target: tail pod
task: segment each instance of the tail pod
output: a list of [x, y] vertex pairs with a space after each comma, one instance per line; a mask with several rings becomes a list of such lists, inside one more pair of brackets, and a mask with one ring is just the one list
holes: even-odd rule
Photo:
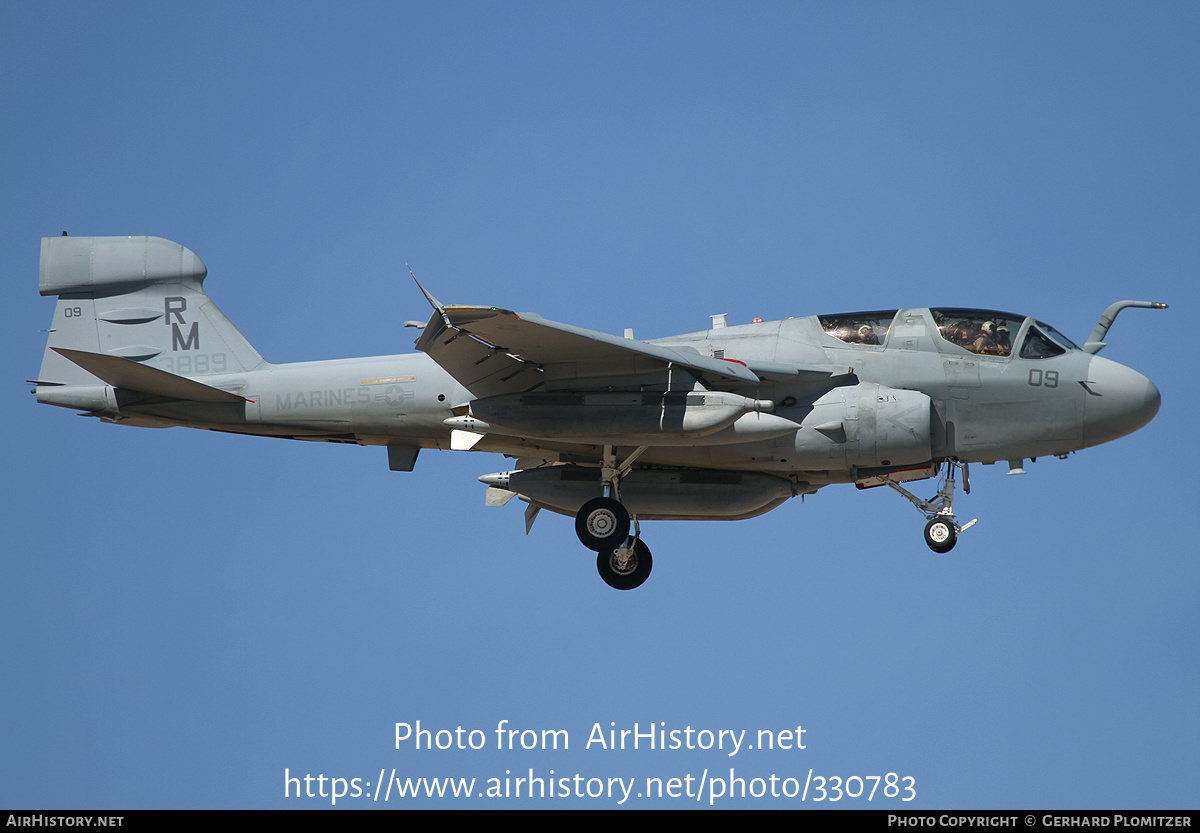
[[42, 296], [59, 296], [37, 384], [38, 401], [85, 409], [93, 399], [105, 400], [105, 381], [109, 382], [108, 398], [113, 380], [101, 368], [138, 364], [178, 376], [192, 377], [245, 372], [264, 364], [263, 359], [202, 291], [207, 269], [199, 257], [181, 245], [156, 237], [62, 237], [42, 239], [39, 282]]

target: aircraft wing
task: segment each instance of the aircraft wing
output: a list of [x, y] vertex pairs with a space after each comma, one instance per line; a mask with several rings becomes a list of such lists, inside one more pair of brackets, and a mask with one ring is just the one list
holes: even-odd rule
[[435, 310], [416, 345], [477, 397], [529, 391], [552, 382], [556, 388], [571, 387], [574, 380], [582, 384], [637, 384], [637, 378], [660, 373], [669, 366], [699, 377], [713, 388], [760, 383], [760, 377], [740, 362], [712, 358], [686, 347], [666, 347], [546, 320], [533, 313], [518, 313], [493, 307], [463, 306], [442, 306], [426, 293]]

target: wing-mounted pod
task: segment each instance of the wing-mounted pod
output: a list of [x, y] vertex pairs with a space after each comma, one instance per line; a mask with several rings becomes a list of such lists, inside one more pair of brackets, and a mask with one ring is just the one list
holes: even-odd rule
[[454, 427], [479, 430], [529, 437], [582, 441], [595, 444], [707, 445], [737, 443], [780, 436], [798, 430], [798, 423], [767, 412], [776, 407], [774, 401], [753, 399], [729, 392], [714, 391], [630, 392], [577, 392], [504, 394], [471, 401], [469, 417], [457, 417], [447, 421]]
[[[806, 485], [765, 473], [690, 469], [636, 469], [623, 478], [621, 487], [622, 501], [630, 513], [643, 520], [735, 520], [753, 517], [771, 510], [797, 494], [815, 491]], [[542, 468], [504, 472], [482, 476], [478, 480], [494, 488], [519, 494], [534, 504], [564, 515], [574, 516], [582, 505], [596, 496], [597, 469], [571, 465], [555, 465]]]

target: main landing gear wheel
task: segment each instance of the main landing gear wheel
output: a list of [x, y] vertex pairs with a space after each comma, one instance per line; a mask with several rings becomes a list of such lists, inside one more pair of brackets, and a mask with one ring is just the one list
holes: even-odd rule
[[628, 590], [636, 588], [645, 582], [652, 570], [652, 558], [648, 547], [639, 539], [635, 539], [629, 547], [623, 546], [598, 553], [597, 568], [601, 577], [609, 586], [619, 590]]
[[955, 546], [957, 535], [957, 530], [953, 521], [948, 518], [938, 516], [932, 519], [927, 524], [924, 531], [925, 541], [931, 550], [938, 553], [947, 553]]
[[576, 516], [575, 528], [580, 541], [589, 549], [603, 553], [618, 547], [625, 542], [629, 535], [630, 525], [630, 517], [623, 505], [614, 499], [605, 497], [597, 497], [583, 504]]

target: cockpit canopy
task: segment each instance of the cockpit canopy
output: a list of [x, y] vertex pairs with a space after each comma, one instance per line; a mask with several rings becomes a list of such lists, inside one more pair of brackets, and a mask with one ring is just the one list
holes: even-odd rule
[[[1054, 328], [1040, 321], [1000, 311], [962, 308], [932, 308], [930, 312], [942, 339], [971, 353], [1001, 357], [1011, 357], [1016, 343], [1020, 342], [1019, 357], [1027, 359], [1048, 358], [1079, 347]], [[847, 344], [883, 346], [898, 310], [892, 310], [818, 316], [819, 324], [827, 334]]]
[[972, 309], [939, 308], [930, 310], [942, 338], [971, 352], [982, 355], [1011, 356], [1014, 339], [1026, 317], [1002, 312]]
[[853, 313], [818, 317], [820, 325], [828, 335], [850, 344], [883, 345], [893, 320], [898, 310]]

